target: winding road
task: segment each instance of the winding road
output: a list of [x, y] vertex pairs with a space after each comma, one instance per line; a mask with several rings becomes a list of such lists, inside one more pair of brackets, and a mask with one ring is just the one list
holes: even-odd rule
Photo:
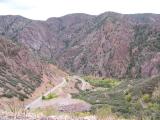
[[[76, 110], [84, 110], [82, 109], [87, 110], [90, 108], [90, 105], [84, 101], [77, 99], [72, 99], [72, 97], [70, 93], [66, 93], [67, 96], [63, 97], [59, 97], [50, 101], [44, 101], [42, 100], [42, 96], [38, 97], [38, 98], [27, 105], [26, 104], [25, 109], [32, 109], [40, 107], [48, 106], [53, 105], [60, 108], [61, 110], [61, 108], [65, 110], [69, 109], [69, 107], [68, 107], [69, 105], [71, 109], [76, 108], [78, 108], [73, 106], [79, 105], [77, 106], [80, 107]], [[75, 75], [70, 78], [71, 79], [75, 79], [73, 80], [81, 81], [81, 85], [80, 89], [83, 90], [85, 90], [91, 88], [90, 84], [85, 81], [85, 80], [78, 76]], [[67, 82], [65, 78], [61, 78], [63, 79], [61, 83], [56, 86], [45, 93], [44, 96], [46, 96], [51, 93], [56, 91], [56, 90], [61, 88], [67, 85]]]
[[[37, 107], [41, 106], [42, 101], [43, 103], [42, 96], [41, 96], [39, 97], [38, 98], [27, 105], [26, 104], [25, 109], [37, 108]], [[44, 96], [47, 96], [49, 94], [62, 87], [67, 83], [65, 78], [61, 78], [64, 80], [62, 82], [50, 90], [45, 93]]]

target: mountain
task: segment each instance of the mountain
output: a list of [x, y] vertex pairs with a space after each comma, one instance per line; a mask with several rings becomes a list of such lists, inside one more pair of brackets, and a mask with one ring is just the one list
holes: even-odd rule
[[80, 13], [76, 14], [72, 14], [64, 16], [57, 18], [55, 17], [47, 19], [46, 21], [32, 20], [18, 16], [0, 16], [0, 34], [7, 37], [15, 42], [21, 43], [30, 48], [34, 53], [39, 55], [42, 59], [48, 60], [52, 62], [61, 68], [65, 70], [79, 74], [101, 76], [105, 77], [132, 78], [141, 78], [150, 77], [156, 75], [160, 73], [160, 15], [156, 14], [122, 14], [110, 12], [106, 12], [97, 16], [89, 15]]
[[[3, 120], [3, 110], [9, 110], [8, 108], [13, 102], [13, 106], [22, 109], [29, 109], [24, 113], [25, 119], [28, 111], [35, 108], [36, 116], [37, 118], [37, 111], [44, 115], [44, 119], [51, 119], [45, 116], [56, 114], [56, 110], [61, 113], [73, 112], [77, 116], [82, 115], [93, 115], [99, 118], [112, 118], [119, 119], [117, 117], [129, 119], [152, 119], [159, 120], [160, 106], [160, 52], [160, 14], [122, 14], [110, 12], [107, 12], [96, 16], [79, 13], [77, 14], [71, 14], [60, 17], [54, 17], [50, 18], [45, 21], [27, 19], [21, 16], [11, 16], [13, 15], [0, 16], [0, 112]], [[23, 101], [15, 101], [14, 97], [16, 97]], [[14, 118], [8, 114], [4, 113], [10, 119]], [[16, 110], [13, 116], [17, 115]], [[6, 99], [6, 97], [12, 98], [14, 99]], [[66, 74], [70, 72], [70, 76]], [[80, 77], [77, 75], [83, 75]]]

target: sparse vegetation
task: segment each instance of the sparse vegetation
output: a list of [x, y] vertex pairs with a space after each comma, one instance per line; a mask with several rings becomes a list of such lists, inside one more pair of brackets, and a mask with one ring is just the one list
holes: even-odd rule
[[155, 89], [153, 93], [152, 94], [152, 99], [153, 99], [160, 102], [160, 82], [159, 82], [157, 87]]
[[19, 101], [18, 99], [14, 98], [11, 99], [13, 100], [7, 101], [5, 102], [6, 108], [6, 110], [13, 113], [14, 114], [14, 118], [12, 119], [16, 120], [19, 114], [23, 114], [22, 113], [26, 115], [27, 113], [26, 109], [25, 111], [24, 103]]
[[[41, 83], [42, 82], [40, 73], [37, 73], [36, 69], [37, 61], [36, 62], [33, 60], [37, 59], [33, 57], [29, 50], [20, 44], [16, 43], [14, 43], [10, 40], [6, 39], [1, 36], [0, 37], [0, 87], [3, 88], [1, 92], [2, 92], [1, 96], [0, 97], [5, 97], [9, 98], [16, 97], [20, 99], [22, 101], [29, 97], [37, 87], [39, 87]], [[22, 57], [19, 53], [23, 54], [21, 52], [22, 50], [25, 54], [26, 58], [24, 60]], [[35, 68], [32, 67], [31, 69], [28, 65], [29, 64], [35, 65]], [[24, 76], [26, 77], [21, 77]]]
[[71, 116], [76, 117], [83, 117], [93, 115], [89, 112], [71, 112], [73, 113], [67, 113]]
[[46, 96], [42, 96], [42, 100], [48, 100], [53, 99], [57, 97], [58, 97], [58, 95], [54, 93], [51, 93]]
[[145, 94], [142, 96], [142, 100], [146, 103], [148, 103], [151, 99], [150, 100], [150, 95], [149, 94]]
[[156, 77], [148, 79], [132, 80], [123, 80], [121, 83], [114, 87], [110, 89], [94, 91], [95, 90], [84, 91], [80, 91], [80, 94], [73, 94], [73, 97], [85, 100], [93, 105], [92, 111], [94, 111], [95, 112], [97, 108], [102, 108], [102, 110], [105, 105], [110, 106], [111, 110], [111, 113], [113, 113], [117, 115], [118, 116], [122, 116], [126, 118], [129, 118], [135, 116], [139, 118], [140, 119], [141, 118], [145, 120], [147, 119], [150, 120], [159, 120], [160, 117], [158, 113], [160, 112], [160, 104], [159, 100], [155, 99], [153, 99], [153, 95], [154, 95], [158, 88], [158, 86], [157, 86], [160, 79], [160, 77]]
[[33, 113], [37, 114], [41, 114], [41, 113], [46, 116], [51, 116], [57, 114], [58, 114], [58, 112], [55, 108], [51, 107], [47, 107], [43, 108], [37, 108], [32, 111]]
[[125, 100], [128, 102], [131, 102], [132, 98], [131, 94], [129, 94], [125, 96]]
[[113, 112], [112, 114], [111, 107], [107, 106], [103, 106], [103, 107], [96, 109], [95, 115], [97, 116], [98, 120], [103, 120], [111, 118], [113, 118], [113, 120], [117, 118], [115, 114]]
[[116, 86], [120, 83], [120, 80], [115, 79], [111, 78], [105, 78], [95, 77], [89, 76], [85, 76], [84, 79], [92, 85], [96, 87], [97, 87], [112, 88]]

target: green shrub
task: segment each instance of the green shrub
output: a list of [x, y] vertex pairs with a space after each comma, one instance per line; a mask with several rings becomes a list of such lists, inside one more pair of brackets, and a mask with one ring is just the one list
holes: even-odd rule
[[20, 95], [19, 98], [19, 100], [24, 101], [25, 98], [23, 98], [25, 97]]
[[42, 96], [42, 100], [48, 100], [58, 97], [55, 93], [51, 93], [46, 96]]
[[45, 100], [45, 96], [42, 96], [42, 100]]
[[159, 109], [160, 111], [160, 104], [156, 103], [149, 103], [148, 106], [150, 109], [158, 111]]
[[141, 101], [137, 101], [135, 104], [135, 109], [139, 111], [140, 109], [141, 111], [142, 106], [140, 102]]
[[3, 97], [12, 98], [14, 96], [12, 94], [8, 93], [7, 93], [3, 95]]
[[142, 96], [142, 100], [147, 103], [151, 100], [150, 95], [149, 94], [145, 94]]
[[125, 96], [125, 100], [128, 102], [131, 102], [132, 98], [131, 94], [129, 94]]

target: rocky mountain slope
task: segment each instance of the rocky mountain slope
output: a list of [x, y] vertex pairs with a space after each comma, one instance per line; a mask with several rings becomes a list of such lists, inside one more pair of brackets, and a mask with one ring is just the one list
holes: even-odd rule
[[38, 21], [32, 20], [18, 16], [0, 16], [0, 34], [5, 36], [9, 38], [24, 44], [33, 50], [33, 52], [48, 60], [52, 61], [60, 67], [66, 70], [80, 74], [90, 74], [98, 76], [107, 76], [123, 78], [124, 77], [131, 77], [135, 78], [144, 77], [148, 77], [156, 75], [160, 73], [160, 15], [156, 14], [139, 14], [127, 15], [109, 12], [107, 12], [97, 16], [93, 16], [84, 14], [72, 14], [57, 18], [50, 18], [45, 21]]
[[41, 63], [35, 58], [27, 48], [22, 45], [13, 43], [13, 42], [2, 37], [0, 39], [0, 84], [1, 90], [0, 92], [1, 96], [10, 97], [16, 96], [23, 100], [24, 98], [28, 98], [29, 95], [40, 85], [42, 81], [41, 77], [42, 73], [42, 69], [43, 67]]
[[[42, 83], [46, 83], [47, 81], [54, 84], [55, 84], [61, 81], [55, 81], [59, 79], [54, 79], [60, 77], [61, 77], [65, 74], [60, 72], [56, 69], [47, 63], [39, 59], [39, 57], [35, 56], [28, 48], [21, 44], [17, 43], [13, 43], [13, 41], [7, 39], [1, 36], [0, 37], [0, 98], [2, 97], [6, 97], [10, 98], [15, 96], [22, 100], [31, 97], [36, 89], [39, 88]], [[38, 95], [38, 92], [35, 93]], [[43, 88], [42, 91], [40, 92], [43, 92]]]

